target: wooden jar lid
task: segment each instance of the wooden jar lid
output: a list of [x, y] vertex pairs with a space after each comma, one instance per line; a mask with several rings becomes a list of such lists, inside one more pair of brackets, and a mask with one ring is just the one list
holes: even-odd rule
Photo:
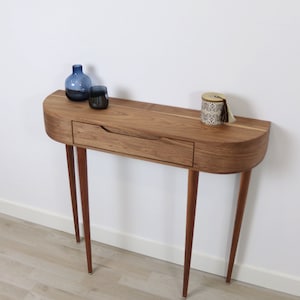
[[223, 102], [223, 100], [227, 100], [226, 99], [225, 95], [221, 94], [222, 93], [209, 92], [208, 93], [204, 93], [202, 96], [202, 100], [210, 102]]

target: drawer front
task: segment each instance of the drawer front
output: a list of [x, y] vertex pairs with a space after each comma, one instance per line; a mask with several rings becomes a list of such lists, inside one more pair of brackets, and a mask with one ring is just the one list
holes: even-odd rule
[[161, 137], [152, 136], [144, 134], [137, 130], [130, 130], [122, 129], [78, 122], [73, 122], [73, 137], [75, 145], [107, 151], [119, 154], [127, 155], [143, 159], [152, 160], [183, 166], [190, 167], [193, 165], [193, 161], [194, 143], [187, 141], [177, 140]]

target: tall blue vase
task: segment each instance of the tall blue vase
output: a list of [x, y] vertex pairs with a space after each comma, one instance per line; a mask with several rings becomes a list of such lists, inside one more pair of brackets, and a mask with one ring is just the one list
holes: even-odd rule
[[92, 85], [91, 80], [87, 75], [83, 73], [82, 69], [82, 65], [79, 64], [73, 65], [73, 73], [65, 79], [65, 91], [66, 95], [70, 100], [75, 101], [83, 101], [89, 99], [89, 92], [91, 85]]

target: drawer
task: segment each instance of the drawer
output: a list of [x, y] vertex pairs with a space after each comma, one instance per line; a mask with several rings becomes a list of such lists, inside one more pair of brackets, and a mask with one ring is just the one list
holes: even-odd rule
[[79, 122], [73, 122], [73, 137], [75, 145], [102, 150], [118, 154], [130, 156], [148, 160], [152, 160], [189, 167], [193, 165], [194, 142], [185, 141], [150, 135], [135, 129], [130, 130], [91, 124]]

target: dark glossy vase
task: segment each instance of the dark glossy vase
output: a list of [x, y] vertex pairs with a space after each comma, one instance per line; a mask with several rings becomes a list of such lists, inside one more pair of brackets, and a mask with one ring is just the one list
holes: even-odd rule
[[82, 65], [76, 64], [78, 65], [73, 65], [73, 73], [65, 79], [65, 91], [66, 95], [70, 100], [75, 101], [83, 101], [89, 99], [89, 92], [91, 85], [92, 85], [91, 80], [87, 75], [83, 73], [82, 69]]

